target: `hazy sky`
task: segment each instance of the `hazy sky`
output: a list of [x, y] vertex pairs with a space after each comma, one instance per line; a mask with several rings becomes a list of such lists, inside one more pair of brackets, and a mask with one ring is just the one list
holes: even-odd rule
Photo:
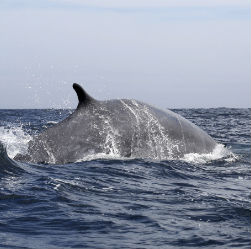
[[0, 108], [58, 108], [75, 107], [78, 101], [72, 88], [72, 82], [80, 83], [96, 99], [133, 98], [164, 108], [217, 107], [250, 107], [250, 0], [244, 0], [102, 0], [0, 0]]

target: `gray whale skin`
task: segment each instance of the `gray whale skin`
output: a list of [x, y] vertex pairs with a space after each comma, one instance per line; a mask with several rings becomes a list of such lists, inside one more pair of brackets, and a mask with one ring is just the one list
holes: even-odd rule
[[169, 110], [161, 110], [147, 104], [134, 100], [127, 99], [100, 101], [94, 99], [85, 92], [80, 85], [74, 83], [73, 87], [78, 96], [79, 102], [77, 109], [64, 120], [54, 126], [49, 128], [33, 138], [28, 144], [27, 154], [24, 155], [18, 154], [14, 159], [18, 161], [34, 163], [64, 164], [79, 161], [89, 156], [106, 156], [139, 158], [163, 160], [176, 159], [183, 157], [186, 153], [208, 153], [212, 152], [217, 144], [210, 136], [195, 125], [181, 116]]

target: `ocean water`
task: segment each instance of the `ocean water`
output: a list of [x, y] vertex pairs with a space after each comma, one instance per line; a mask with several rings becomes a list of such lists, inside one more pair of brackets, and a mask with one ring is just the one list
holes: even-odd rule
[[15, 162], [12, 158], [17, 154], [27, 151], [27, 143], [33, 135], [65, 118], [73, 110], [0, 110], [0, 248], [227, 248], [251, 248], [250, 229], [251, 194], [250, 139], [250, 109], [216, 108], [218, 109], [184, 109], [174, 110], [202, 128], [221, 144], [225, 145], [227, 149], [221, 145], [213, 153], [205, 155], [189, 154], [179, 160], [159, 161], [153, 160], [112, 158], [89, 158], [80, 162], [63, 165], [40, 165]]

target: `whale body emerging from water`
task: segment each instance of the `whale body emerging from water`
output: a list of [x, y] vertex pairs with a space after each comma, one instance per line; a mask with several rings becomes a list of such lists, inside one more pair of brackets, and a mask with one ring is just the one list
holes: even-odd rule
[[36, 136], [29, 142], [28, 147], [27, 154], [23, 155], [19, 154], [13, 159], [20, 161], [34, 163], [39, 163], [62, 164], [79, 161], [89, 156], [96, 155], [113, 155], [118, 157], [144, 158], [161, 160], [178, 159], [188, 153], [208, 153], [212, 152], [217, 144], [208, 134], [192, 123], [181, 116], [169, 110], [161, 110], [139, 101], [126, 99], [101, 101], [96, 100], [88, 95], [79, 84], [74, 83], [73, 87], [78, 96], [79, 102], [76, 110], [64, 120]]

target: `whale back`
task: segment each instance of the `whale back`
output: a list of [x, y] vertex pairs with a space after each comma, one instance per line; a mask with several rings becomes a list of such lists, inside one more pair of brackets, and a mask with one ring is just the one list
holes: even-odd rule
[[64, 163], [75, 162], [83, 159], [89, 156], [99, 154], [100, 156], [109, 155], [116, 157], [146, 158], [162, 160], [175, 159], [182, 157], [185, 153], [207, 153], [212, 151], [217, 143], [207, 134], [198, 127], [179, 115], [169, 110], [162, 110], [138, 101], [125, 99], [117, 100], [98, 101], [88, 95], [80, 85], [74, 83], [73, 87], [78, 97], [79, 101], [77, 108], [69, 117], [54, 126], [49, 128], [34, 138], [29, 143], [27, 155], [16, 155], [16, 160], [38, 163]]

